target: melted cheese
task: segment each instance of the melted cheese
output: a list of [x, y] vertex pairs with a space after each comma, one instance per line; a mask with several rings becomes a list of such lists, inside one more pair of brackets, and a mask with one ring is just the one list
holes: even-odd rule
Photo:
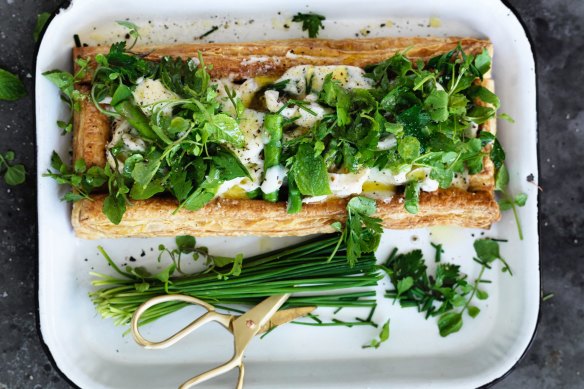
[[439, 183], [435, 180], [430, 177], [431, 168], [416, 168], [409, 172], [407, 176], [409, 180], [415, 180], [420, 181], [421, 186], [420, 187], [421, 191], [430, 192], [436, 191], [439, 187]]
[[407, 180], [406, 172], [401, 172], [395, 175], [391, 170], [387, 169], [380, 170], [377, 168], [372, 168], [370, 171], [369, 176], [367, 181], [377, 185], [393, 186], [406, 184]]
[[310, 101], [305, 105], [306, 110], [295, 105], [282, 109], [284, 107], [284, 103], [279, 100], [279, 92], [274, 90], [267, 90], [264, 95], [266, 103], [266, 106], [270, 112], [276, 112], [280, 111], [280, 114], [288, 119], [298, 117], [294, 122], [297, 126], [309, 128], [324, 118], [324, 116], [333, 111], [329, 108], [326, 108], [313, 101]]
[[325, 78], [328, 74], [332, 74], [332, 79], [338, 81], [342, 88], [350, 90], [357, 88], [361, 88], [368, 89], [372, 87], [372, 80], [365, 77], [365, 71], [359, 67], [342, 65], [319, 66], [307, 65], [299, 65], [289, 69], [279, 78], [277, 82], [281, 82], [289, 80], [284, 89], [287, 92], [295, 96], [301, 96], [306, 94], [308, 85], [312, 92], [321, 92]]
[[262, 192], [267, 194], [279, 190], [282, 185], [287, 174], [287, 169], [280, 165], [279, 165], [268, 168], [265, 173], [265, 177], [261, 187]]
[[264, 162], [261, 156], [263, 151], [264, 145], [262, 138], [262, 130], [264, 114], [253, 110], [245, 109], [240, 120], [239, 126], [244, 135], [246, 145], [242, 148], [236, 148], [230, 145], [228, 146], [250, 173], [251, 179], [247, 177], [241, 177], [225, 182], [221, 185], [220, 190], [216, 195], [219, 196], [228, 191], [233, 187], [238, 186], [246, 192], [252, 191], [260, 187], [263, 172]]
[[[176, 94], [166, 88], [160, 80], [153, 80], [147, 78], [138, 83], [133, 93], [134, 98], [136, 102], [141, 108], [146, 115], [151, 115], [155, 104], [161, 101], [179, 98]], [[169, 116], [172, 112], [172, 107], [163, 108], [163, 112]]]
[[369, 174], [369, 169], [363, 169], [359, 172], [354, 174], [352, 173], [345, 174], [329, 173], [329, 186], [334, 197], [346, 197], [355, 194], [361, 194], [363, 185], [367, 179]]
[[[142, 152], [146, 150], [146, 144], [126, 120], [117, 120], [114, 124], [112, 139], [106, 146], [106, 157], [110, 166], [115, 169], [116, 165], [116, 162], [109, 150], [121, 143], [123, 144], [124, 149], [133, 152]], [[117, 164], [121, 172], [124, 166], [124, 162], [118, 159]]]

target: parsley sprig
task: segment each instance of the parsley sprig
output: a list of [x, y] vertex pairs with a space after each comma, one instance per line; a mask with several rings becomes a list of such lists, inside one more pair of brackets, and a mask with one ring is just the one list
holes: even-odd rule
[[293, 22], [302, 23], [302, 31], [308, 31], [309, 37], [312, 38], [316, 38], [318, 35], [320, 29], [324, 29], [324, 25], [322, 23], [326, 18], [323, 16], [318, 14], [312, 13], [298, 13], [294, 16], [292, 20]]
[[[392, 252], [386, 263], [381, 267], [387, 272], [395, 289], [386, 292], [386, 296], [398, 301], [402, 307], [416, 307], [420, 313], [424, 313], [426, 318], [438, 316], [437, 322], [440, 335], [444, 337], [459, 331], [463, 324], [463, 313], [467, 312], [470, 317], [474, 318], [480, 313], [480, 309], [471, 303], [475, 297], [481, 300], [488, 298], [488, 293], [481, 288], [482, 284], [490, 282], [483, 278], [485, 271], [492, 268], [492, 264], [498, 260], [503, 263], [502, 271], [512, 273], [508, 264], [500, 255], [498, 241], [491, 239], [479, 239], [474, 242], [474, 247], [476, 254], [475, 261], [482, 265], [477, 278], [471, 283], [466, 275], [460, 272], [460, 266], [454, 264], [439, 262], [433, 275], [429, 275], [421, 250], [416, 250], [403, 254], [397, 254], [397, 248]], [[437, 259], [442, 250], [441, 245], [435, 245], [437, 252]]]
[[[352, 198], [347, 204], [347, 220], [344, 226], [339, 222], [332, 223], [332, 227], [341, 233], [336, 248], [338, 249], [342, 243], [346, 244], [347, 250], [347, 260], [350, 266], [354, 266], [363, 253], [371, 253], [375, 251], [379, 245], [383, 229], [381, 224], [382, 220], [373, 216], [376, 211], [376, 204], [375, 200], [360, 196]], [[331, 259], [336, 253], [336, 249], [331, 253]]]

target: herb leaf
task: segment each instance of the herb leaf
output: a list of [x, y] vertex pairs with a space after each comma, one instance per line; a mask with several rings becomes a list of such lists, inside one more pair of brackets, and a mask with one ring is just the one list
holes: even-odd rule
[[298, 147], [298, 151], [296, 155], [291, 169], [297, 186], [300, 193], [306, 196], [318, 196], [331, 194], [327, 170], [324, 160], [321, 155], [315, 155], [313, 148], [309, 144], [303, 143]]
[[308, 31], [309, 37], [312, 38], [316, 38], [318, 35], [320, 29], [324, 29], [324, 25], [321, 23], [326, 19], [324, 16], [313, 13], [297, 13], [292, 20], [294, 22], [302, 23], [302, 31]]
[[22, 82], [17, 76], [3, 69], [0, 69], [0, 100], [10, 101], [14, 101], [20, 99], [26, 95], [26, 91]]
[[19, 164], [13, 165], [9, 164], [15, 159], [15, 153], [12, 151], [7, 151], [4, 155], [0, 154], [0, 172], [4, 171], [4, 179], [5, 183], [9, 185], [14, 186], [24, 183], [26, 174], [26, 170], [23, 164]]
[[381, 345], [383, 343], [390, 339], [390, 320], [388, 319], [386, 323], [383, 325], [379, 335], [379, 339], [374, 339], [368, 344], [361, 347], [363, 348], [373, 348], [378, 349]]
[[462, 327], [463, 323], [462, 314], [458, 312], [450, 312], [444, 314], [440, 316], [438, 320], [438, 324], [439, 332], [442, 337], [445, 337], [451, 334], [459, 331]]
[[33, 34], [34, 41], [37, 42], [40, 36], [40, 34], [44, 28], [49, 18], [50, 18], [51, 14], [47, 12], [44, 12], [37, 15], [37, 18]]
[[[475, 260], [482, 265], [477, 279], [471, 283], [467, 281], [467, 276], [461, 273], [458, 265], [439, 262], [433, 275], [428, 274], [427, 269], [421, 250], [416, 250], [403, 254], [398, 254], [395, 248], [386, 263], [382, 267], [389, 276], [395, 289], [386, 292], [386, 296], [399, 301], [402, 307], [415, 307], [421, 312], [425, 313], [427, 318], [431, 316], [439, 316], [437, 323], [440, 335], [444, 337], [459, 331], [463, 324], [463, 314], [466, 310], [471, 318], [475, 318], [480, 312], [480, 308], [470, 304], [475, 296], [480, 300], [488, 299], [488, 293], [478, 288], [484, 282], [482, 278], [486, 269], [490, 269], [493, 262], [498, 259], [504, 264], [502, 271], [507, 271], [512, 274], [507, 263], [501, 258], [497, 241], [490, 239], [479, 239], [474, 242], [474, 246], [477, 257]], [[433, 245], [437, 250], [441, 250], [441, 245]]]
[[[373, 216], [376, 211], [376, 204], [375, 200], [360, 196], [352, 198], [347, 205], [347, 221], [338, 242], [337, 249], [342, 242], [345, 242], [347, 247], [347, 260], [350, 266], [354, 266], [363, 253], [367, 253], [374, 252], [379, 245], [383, 229], [381, 224], [382, 220]], [[333, 223], [333, 228], [340, 230], [340, 225]], [[336, 249], [331, 255], [331, 257], [336, 254]]]

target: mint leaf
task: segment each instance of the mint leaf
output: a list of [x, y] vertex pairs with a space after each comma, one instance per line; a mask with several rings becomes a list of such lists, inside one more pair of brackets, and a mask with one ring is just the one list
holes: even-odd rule
[[299, 144], [298, 150], [291, 169], [294, 176], [297, 187], [301, 194], [307, 196], [318, 196], [331, 194], [327, 170], [323, 157], [315, 155], [313, 147], [307, 143]]

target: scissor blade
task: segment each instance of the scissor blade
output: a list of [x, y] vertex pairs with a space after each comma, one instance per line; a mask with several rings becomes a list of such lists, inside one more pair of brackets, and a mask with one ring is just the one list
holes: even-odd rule
[[232, 327], [235, 340], [235, 351], [236, 355], [242, 353], [252, 339], [259, 331], [271, 318], [285, 302], [288, 298], [290, 294], [283, 294], [269, 297], [264, 300], [250, 310], [249, 311], [232, 322]]
[[263, 325], [260, 329], [258, 333], [264, 333], [276, 327], [287, 323], [304, 316], [310, 313], [316, 309], [316, 307], [299, 307], [297, 308], [292, 308], [279, 311], [272, 316], [268, 322]]

